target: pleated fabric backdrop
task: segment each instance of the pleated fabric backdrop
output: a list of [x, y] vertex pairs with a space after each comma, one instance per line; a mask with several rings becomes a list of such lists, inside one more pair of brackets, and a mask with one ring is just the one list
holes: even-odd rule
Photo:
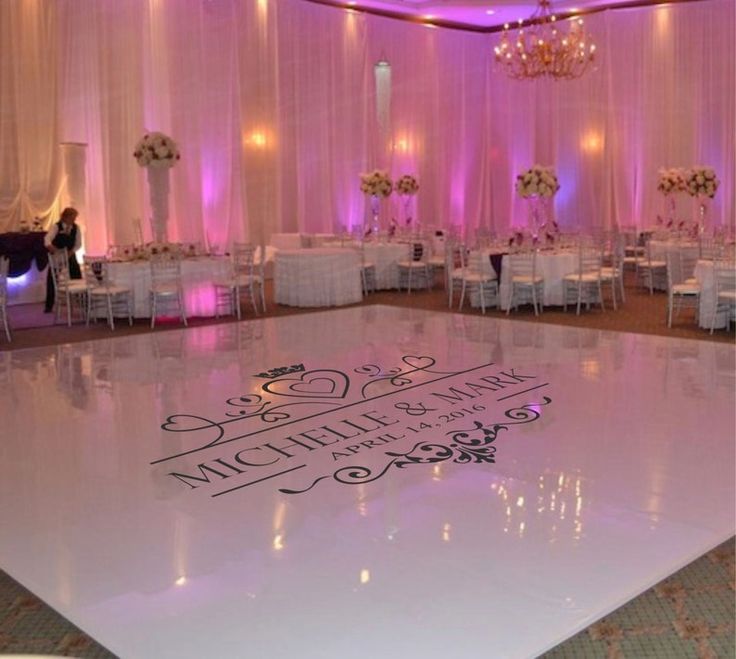
[[[100, 253], [109, 244], [136, 240], [135, 218], [142, 218], [145, 238], [151, 237], [145, 173], [131, 156], [135, 143], [146, 131], [161, 130], [178, 141], [183, 158], [172, 171], [171, 239], [223, 244], [232, 239], [266, 240], [273, 231], [327, 232], [364, 223], [366, 201], [358, 188], [358, 173], [378, 166], [395, 175], [416, 174], [421, 188], [411, 212], [426, 226], [487, 227], [500, 233], [527, 222], [527, 208], [512, 190], [515, 174], [535, 163], [556, 166], [562, 187], [555, 201], [555, 215], [564, 227], [579, 229], [653, 223], [665, 205], [656, 188], [659, 167], [713, 165], [722, 183], [709, 212], [718, 223], [733, 226], [735, 214], [736, 61], [733, 34], [736, 11], [732, 0], [715, 0], [603, 12], [586, 20], [599, 49], [598, 68], [575, 81], [529, 83], [509, 80], [494, 70], [491, 53], [498, 36], [427, 27], [293, 0], [4, 0], [0, 5], [0, 231], [15, 229], [23, 218], [56, 213], [64, 199], [61, 142], [87, 142], [86, 250]], [[384, 56], [391, 64], [390, 135], [384, 136], [376, 116], [375, 63]], [[401, 201], [394, 196], [384, 205], [383, 221], [401, 217]], [[695, 204], [684, 196], [677, 204], [682, 218], [695, 218]]]

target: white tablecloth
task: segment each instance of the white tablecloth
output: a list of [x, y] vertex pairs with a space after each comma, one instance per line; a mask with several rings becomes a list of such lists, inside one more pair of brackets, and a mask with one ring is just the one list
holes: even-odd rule
[[[699, 304], [699, 326], [702, 328], [710, 329], [712, 313], [716, 304], [714, 273], [714, 262], [707, 260], [698, 260], [695, 270], [695, 276], [701, 288]], [[726, 312], [721, 312], [717, 314], [715, 322], [715, 328], [723, 328], [726, 326], [727, 316]]]
[[276, 303], [290, 306], [305, 307], [339, 306], [362, 301], [362, 289], [360, 271], [360, 255], [356, 250], [336, 248], [316, 248], [311, 249], [279, 250], [275, 256], [274, 291]]
[[376, 288], [380, 290], [387, 289], [397, 289], [399, 285], [399, 279], [398, 262], [409, 259], [410, 255], [410, 245], [405, 243], [366, 243], [364, 246], [365, 258], [365, 262], [375, 264], [376, 274]]
[[[185, 297], [186, 316], [201, 316], [206, 317], [215, 315], [215, 296], [212, 281], [218, 278], [226, 278], [230, 271], [230, 260], [226, 257], [196, 257], [181, 260], [182, 281]], [[149, 293], [151, 280], [150, 265], [149, 261], [131, 261], [129, 262], [110, 262], [108, 266], [109, 278], [116, 284], [130, 288], [133, 292], [134, 302], [134, 316], [138, 318], [150, 317]]]
[[271, 246], [277, 249], [299, 249], [303, 247], [306, 239], [303, 239], [302, 235], [298, 233], [276, 233], [271, 235], [270, 242]]
[[[575, 271], [578, 263], [578, 254], [574, 252], [537, 252], [537, 274], [544, 278], [544, 289], [543, 306], [562, 306], [564, 301], [562, 280], [564, 276]], [[509, 260], [509, 255], [503, 255], [499, 290], [501, 305], [504, 310], [508, 308], [511, 292], [511, 270]], [[481, 262], [488, 273], [493, 270], [490, 261], [491, 250], [481, 250], [482, 257]], [[478, 295], [470, 297], [472, 306], [480, 306]], [[471, 258], [478, 253], [471, 253]]]
[[680, 253], [684, 256], [693, 256], [697, 255], [699, 249], [697, 243], [691, 242], [668, 241], [658, 240], [651, 240], [650, 245], [651, 255], [653, 260], [660, 260], [665, 261], [667, 253]]

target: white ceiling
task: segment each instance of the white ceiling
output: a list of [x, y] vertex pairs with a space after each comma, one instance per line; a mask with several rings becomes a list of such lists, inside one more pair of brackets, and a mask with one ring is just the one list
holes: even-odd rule
[[[345, 6], [351, 3], [357, 10], [361, 7], [402, 14], [410, 17], [419, 18], [441, 22], [446, 21], [485, 28], [515, 22], [519, 19], [527, 19], [537, 8], [536, 0], [357, 0], [350, 2], [343, 0], [334, 0], [337, 5]], [[565, 13], [582, 9], [589, 9], [597, 5], [610, 4], [611, 0], [552, 0], [552, 8], [554, 12]]]

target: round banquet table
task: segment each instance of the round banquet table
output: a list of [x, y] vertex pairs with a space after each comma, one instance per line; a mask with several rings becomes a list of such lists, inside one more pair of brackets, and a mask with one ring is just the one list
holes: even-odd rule
[[[181, 259], [181, 270], [186, 312], [188, 316], [210, 317], [215, 315], [215, 295], [212, 280], [228, 278], [230, 271], [230, 259], [226, 257], [195, 257]], [[149, 294], [151, 282], [150, 262], [145, 260], [117, 262], [108, 262], [108, 276], [113, 283], [132, 289], [134, 304], [134, 317], [139, 318], [150, 318]]]
[[371, 263], [375, 265], [376, 290], [390, 289], [397, 289], [399, 285], [399, 277], [398, 262], [410, 259], [410, 243], [365, 243], [363, 248], [366, 263]]
[[[700, 328], [710, 329], [712, 319], [713, 311], [716, 306], [714, 263], [712, 260], [698, 260], [695, 269], [694, 275], [701, 289], [699, 301], [698, 319]], [[717, 314], [715, 319], [714, 328], [719, 329], [726, 327], [728, 316], [726, 312], [722, 311]], [[732, 266], [736, 269], [736, 263]]]
[[275, 256], [274, 285], [275, 303], [289, 306], [308, 307], [338, 306], [360, 302], [362, 298], [362, 288], [360, 270], [360, 254], [353, 249], [333, 248], [315, 248], [309, 249], [279, 250]]
[[[562, 306], [564, 301], [562, 280], [564, 276], [575, 271], [578, 265], [578, 253], [574, 251], [538, 251], [537, 256], [536, 268], [538, 274], [544, 278], [544, 287], [543, 306]], [[511, 292], [511, 270], [509, 262], [509, 255], [505, 254], [502, 259], [501, 276], [499, 284], [499, 293], [502, 309], [506, 310], [509, 304]], [[487, 272], [493, 271], [490, 259], [493, 250], [482, 250], [484, 269], [487, 262]], [[476, 295], [471, 297], [471, 306], [480, 306], [479, 297]]]

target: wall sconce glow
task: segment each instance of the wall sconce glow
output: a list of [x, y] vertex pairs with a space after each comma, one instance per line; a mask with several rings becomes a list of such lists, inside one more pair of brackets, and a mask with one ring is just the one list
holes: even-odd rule
[[450, 536], [451, 526], [449, 523], [445, 523], [443, 527], [442, 538], [444, 542], [449, 542], [450, 540]]
[[243, 136], [243, 144], [247, 147], [256, 150], [264, 150], [269, 147], [271, 141], [268, 134], [263, 130], [257, 129]]
[[180, 587], [185, 585], [187, 583], [187, 579], [186, 576], [182, 575], [175, 581], [175, 585]]
[[410, 151], [410, 147], [409, 140], [403, 137], [394, 141], [393, 146], [393, 150], [402, 153], [407, 153]]
[[281, 534], [279, 534], [274, 537], [273, 542], [273, 548], [275, 551], [279, 551], [283, 550], [284, 546], [283, 542], [283, 538]]
[[370, 571], [367, 569], [362, 569], [360, 573], [360, 582], [361, 584], [365, 584], [369, 583], [371, 577], [370, 575]]
[[603, 150], [603, 141], [602, 137], [599, 133], [591, 132], [584, 136], [581, 142], [581, 149], [587, 153], [597, 153]]

